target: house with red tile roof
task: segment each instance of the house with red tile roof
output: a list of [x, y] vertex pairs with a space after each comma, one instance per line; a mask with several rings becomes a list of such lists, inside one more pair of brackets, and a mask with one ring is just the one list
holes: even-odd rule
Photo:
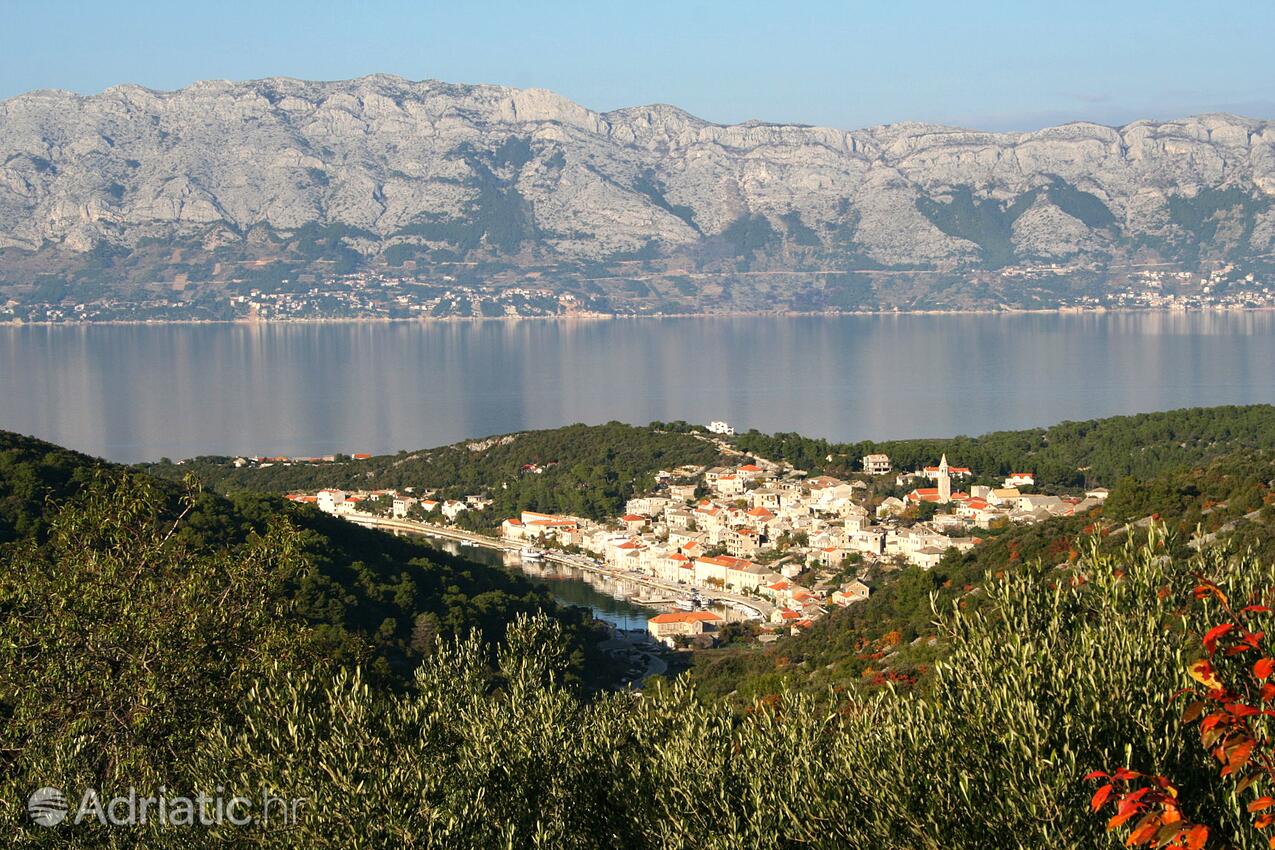
[[794, 623], [801, 618], [801, 614], [794, 610], [787, 608], [776, 608], [771, 617], [771, 621], [775, 623], [780, 623], [788, 625]]
[[738, 495], [745, 492], [745, 479], [738, 475], [731, 473], [732, 474], [719, 475], [711, 485], [714, 491], [721, 495], [726, 496]]
[[655, 577], [665, 581], [679, 583], [691, 583], [689, 579], [693, 579], [694, 568], [690, 559], [682, 553], [674, 551], [666, 554], [655, 560], [653, 567]]
[[[917, 488], [908, 493], [905, 499], [909, 504], [918, 504], [922, 502], [927, 502], [939, 504], [947, 504], [942, 500], [939, 488]], [[957, 491], [950, 494], [949, 501], [964, 501], [970, 499], [969, 494]]]
[[678, 637], [693, 637], [715, 630], [723, 621], [720, 615], [707, 611], [692, 611], [688, 612], [670, 612], [659, 614], [648, 619], [647, 624], [648, 633], [656, 640], [672, 646]]
[[[965, 467], [948, 466], [948, 473], [953, 477], [967, 478], [972, 476], [971, 468]], [[922, 469], [923, 476], [932, 480], [938, 479], [941, 469], [941, 465], [939, 466], [927, 466]]]
[[866, 599], [871, 595], [872, 587], [858, 578], [844, 585], [828, 597], [829, 601], [836, 605], [844, 607]]
[[755, 591], [763, 585], [778, 578], [775, 574], [768, 569], [745, 559], [727, 556], [701, 557], [695, 560], [695, 584], [700, 585], [712, 584], [740, 592]]

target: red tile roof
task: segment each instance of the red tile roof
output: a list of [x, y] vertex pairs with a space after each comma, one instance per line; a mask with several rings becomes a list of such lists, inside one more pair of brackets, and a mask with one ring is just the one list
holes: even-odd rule
[[721, 566], [734, 569], [744, 569], [755, 565], [748, 560], [727, 556], [707, 556], [697, 559], [701, 562], [716, 566]]
[[706, 611], [694, 611], [690, 612], [670, 612], [659, 614], [653, 617], [649, 618], [648, 622], [660, 624], [682, 622], [716, 622], [722, 619], [718, 614]]

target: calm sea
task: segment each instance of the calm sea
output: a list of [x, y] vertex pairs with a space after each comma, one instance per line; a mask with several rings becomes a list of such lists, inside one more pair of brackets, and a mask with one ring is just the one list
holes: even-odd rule
[[734, 318], [385, 324], [30, 327], [0, 329], [0, 429], [23, 432], [119, 461], [213, 454], [279, 454], [376, 453], [433, 446], [475, 436], [578, 422], [726, 419], [738, 428], [797, 432], [837, 439], [938, 436], [1052, 424], [1059, 421], [1198, 405], [1275, 402], [1275, 313]]

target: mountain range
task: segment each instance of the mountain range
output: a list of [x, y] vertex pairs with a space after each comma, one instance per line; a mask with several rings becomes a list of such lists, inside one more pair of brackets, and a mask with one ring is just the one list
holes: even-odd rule
[[170, 93], [125, 84], [88, 97], [64, 91], [36, 91], [0, 102], [0, 301], [168, 297], [325, 287], [344, 275], [389, 274], [441, 285], [544, 289], [583, 309], [682, 311], [1017, 305], [1102, 289], [1140, 268], [1196, 271], [1228, 265], [1265, 273], [1275, 248], [1275, 123], [1221, 113], [1117, 128], [1082, 122], [1022, 133], [993, 133], [911, 122], [853, 131], [755, 122], [720, 126], [663, 104], [596, 113], [550, 91], [403, 79], [380, 75], [337, 83], [276, 78], [245, 82], [204, 81]]

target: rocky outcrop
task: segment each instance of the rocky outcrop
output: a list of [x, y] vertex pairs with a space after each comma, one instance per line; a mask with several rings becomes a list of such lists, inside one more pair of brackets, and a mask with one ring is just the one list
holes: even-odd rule
[[[400, 245], [398, 254], [503, 256], [517, 261], [601, 261], [633, 254], [767, 256], [773, 258], [851, 258], [880, 267], [992, 267], [1040, 259], [1101, 263], [1121, 254], [1148, 252], [1172, 259], [1271, 250], [1275, 217], [1275, 124], [1231, 115], [1205, 115], [1164, 123], [1139, 121], [1119, 129], [1081, 122], [1028, 133], [987, 133], [926, 124], [901, 124], [854, 131], [753, 122], [721, 127], [662, 104], [598, 114], [549, 91], [425, 82], [375, 76], [332, 84], [278, 78], [238, 83], [209, 80], [172, 93], [122, 85], [88, 98], [64, 91], [36, 91], [0, 103], [0, 248], [62, 254], [170, 243], [192, 254], [254, 239], [283, 241], [306, 227], [331, 235], [318, 250], [351, 250], [368, 259]], [[766, 238], [736, 240], [741, 221]]]

